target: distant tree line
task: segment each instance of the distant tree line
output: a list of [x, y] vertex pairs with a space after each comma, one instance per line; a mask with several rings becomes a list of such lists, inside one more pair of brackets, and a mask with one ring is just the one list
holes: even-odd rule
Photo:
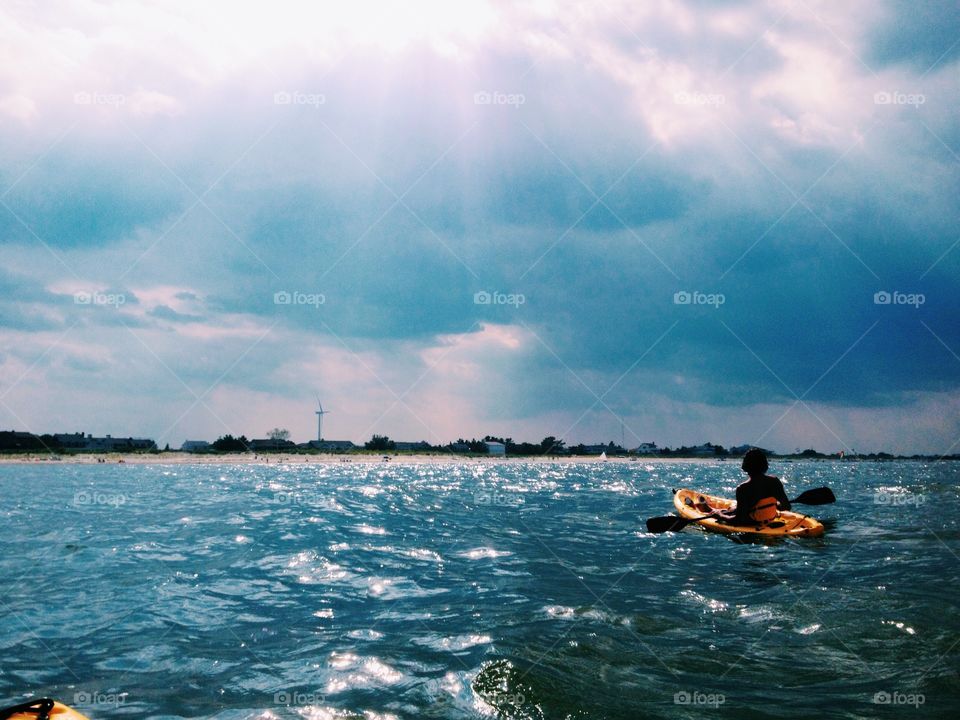
[[[547, 436], [538, 443], [518, 442], [512, 438], [487, 435], [478, 440], [460, 438], [456, 441], [441, 445], [433, 445], [424, 441], [416, 443], [398, 443], [385, 435], [375, 434], [362, 446], [366, 451], [391, 452], [404, 451], [484, 455], [488, 454], [488, 442], [503, 443], [509, 456], [555, 456], [560, 455], [581, 456], [598, 455], [604, 451], [608, 456], [629, 454], [628, 450], [611, 441], [605, 444], [567, 446], [563, 440], [553, 436]], [[221, 453], [250, 452], [252, 442], [257, 452], [296, 452], [300, 449], [311, 451], [308, 447], [300, 448], [289, 441], [290, 433], [287, 429], [274, 428], [266, 433], [272, 442], [264, 445], [263, 441], [250, 441], [244, 434], [236, 437], [227, 433], [211, 443], [210, 451]], [[65, 447], [54, 434], [37, 434], [19, 431], [0, 431], [0, 453], [53, 453], [86, 452], [75, 447]], [[851, 460], [933, 459], [954, 460], [960, 459], [960, 455], [930, 456], [915, 454], [907, 456], [895, 455], [885, 452], [857, 453], [854, 449], [847, 453], [823, 453], [811, 448], [784, 455], [765, 450], [769, 456], [815, 459], [840, 458]], [[722, 457], [742, 455], [744, 446], [731, 449], [712, 443], [696, 446], [688, 446], [656, 448], [651, 457]], [[120, 446], [115, 451], [126, 451], [122, 448], [123, 438], [113, 438]], [[154, 444], [148, 452], [160, 452]], [[167, 444], [163, 451], [171, 450]]]
[[244, 434], [236, 438], [228, 433], [212, 443], [212, 448], [218, 452], [245, 452], [249, 450], [249, 441]]
[[387, 436], [383, 435], [374, 434], [370, 440], [363, 445], [368, 450], [383, 451], [394, 450], [396, 446], [395, 442], [391, 440]]

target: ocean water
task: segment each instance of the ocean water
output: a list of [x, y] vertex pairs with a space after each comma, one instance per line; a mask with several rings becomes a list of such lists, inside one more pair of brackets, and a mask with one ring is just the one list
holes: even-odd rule
[[165, 466], [41, 464], [0, 467], [0, 704], [46, 694], [76, 706], [93, 718], [590, 718], [957, 717], [960, 710], [960, 498], [957, 463], [775, 463], [791, 497], [810, 487], [829, 485], [839, 503], [808, 510], [828, 526], [823, 538], [748, 543], [690, 528], [678, 534], [648, 535], [643, 519], [672, 511], [670, 488], [689, 487], [729, 495], [741, 477], [736, 464], [587, 463], [583, 464], [495, 464], [473, 461], [461, 465], [345, 464], [324, 465]]

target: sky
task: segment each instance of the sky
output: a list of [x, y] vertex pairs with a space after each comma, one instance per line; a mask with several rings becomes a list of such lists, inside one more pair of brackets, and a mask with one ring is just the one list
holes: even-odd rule
[[552, 435], [574, 443], [753, 444], [777, 450], [951, 453], [960, 449], [960, 16], [955, 2], [682, 1], [518, 2], [223, 2], [51, 0], [0, 5], [0, 429], [147, 436], [163, 445], [285, 428], [300, 442], [315, 438], [317, 397], [324, 403], [324, 437], [362, 442], [374, 433], [435, 443], [488, 434], [533, 441]]

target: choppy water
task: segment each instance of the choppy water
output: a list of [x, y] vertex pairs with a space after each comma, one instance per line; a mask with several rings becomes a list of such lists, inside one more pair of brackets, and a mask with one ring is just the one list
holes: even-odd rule
[[460, 466], [342, 465], [314, 466], [84, 466], [53, 464], [0, 467], [0, 704], [13, 704], [30, 695], [54, 695], [95, 717], [317, 718], [527, 718], [824, 717], [955, 717], [960, 705], [960, 550], [958, 468], [949, 463], [782, 463], [773, 469], [786, 479], [788, 494], [825, 484], [835, 489], [839, 504], [809, 510], [829, 526], [823, 539], [746, 543], [692, 529], [669, 535], [646, 535], [642, 520], [671, 511], [670, 488], [688, 486], [728, 495], [740, 478], [735, 464], [490, 465], [474, 462]]

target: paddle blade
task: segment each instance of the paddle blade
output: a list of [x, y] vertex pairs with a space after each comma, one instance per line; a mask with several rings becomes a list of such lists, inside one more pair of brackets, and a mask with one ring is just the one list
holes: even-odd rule
[[835, 495], [829, 487], [822, 487], [808, 490], [800, 494], [792, 503], [796, 503], [812, 505], [821, 505], [834, 503], [836, 500]]
[[661, 516], [647, 519], [646, 524], [648, 532], [653, 533], [662, 533], [681, 530], [691, 521], [674, 516]]

